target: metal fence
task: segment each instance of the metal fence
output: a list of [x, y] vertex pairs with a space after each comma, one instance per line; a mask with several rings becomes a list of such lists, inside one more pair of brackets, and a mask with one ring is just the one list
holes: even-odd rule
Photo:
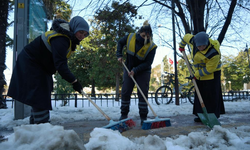
[[235, 101], [245, 99], [250, 99], [250, 93], [247, 91], [230, 91], [228, 92], [223, 92], [223, 100], [226, 101]]
[[[88, 98], [81, 94], [52, 94], [51, 96], [52, 102], [52, 107], [63, 106], [86, 107], [90, 107], [92, 105], [89, 101]], [[86, 94], [89, 98], [100, 106], [105, 107], [111, 107], [120, 106], [121, 97], [120, 93], [118, 98], [117, 99], [116, 94], [106, 93], [102, 94], [94, 94], [96, 95]], [[228, 92], [224, 92], [222, 93], [224, 102], [225, 101], [231, 101], [231, 102], [239, 100], [249, 100], [250, 96], [248, 91], [230, 91]], [[131, 98], [131, 103], [137, 104], [138, 102], [138, 94], [136, 93], [132, 93]], [[148, 95], [148, 99], [149, 103], [155, 103], [155, 93], [149, 93]], [[5, 98], [6, 103], [11, 103], [11, 107], [13, 108], [14, 103], [13, 99], [4, 95], [4, 100]], [[179, 98], [180, 103], [189, 103], [187, 99], [188, 98]], [[175, 94], [174, 97], [172, 98], [175, 98]]]

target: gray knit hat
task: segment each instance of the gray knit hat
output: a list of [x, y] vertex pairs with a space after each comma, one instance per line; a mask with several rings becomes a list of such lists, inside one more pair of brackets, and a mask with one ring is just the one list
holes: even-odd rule
[[209, 41], [209, 37], [208, 34], [207, 34], [203, 31], [198, 33], [194, 36], [194, 41], [196, 46], [208, 45]]
[[74, 34], [77, 32], [82, 30], [87, 32], [89, 36], [89, 27], [88, 23], [84, 20], [85, 19], [79, 16], [76, 16], [71, 19], [69, 24], [71, 31], [73, 31]]

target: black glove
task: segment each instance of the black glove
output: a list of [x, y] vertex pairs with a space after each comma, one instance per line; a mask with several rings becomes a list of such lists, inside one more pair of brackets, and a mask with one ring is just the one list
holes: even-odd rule
[[81, 94], [82, 92], [83, 87], [82, 86], [80, 83], [80, 82], [77, 81], [72, 84], [73, 85], [73, 89]]
[[189, 80], [195, 79], [196, 81], [196, 77], [194, 76], [188, 76], [190, 77], [186, 77], [186, 79], [191, 79]]

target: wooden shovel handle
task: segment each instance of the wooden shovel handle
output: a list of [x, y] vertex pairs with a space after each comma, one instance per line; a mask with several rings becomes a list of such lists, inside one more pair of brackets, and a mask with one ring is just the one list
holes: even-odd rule
[[[198, 97], [202, 108], [206, 107], [205, 106], [201, 95], [196, 82], [195, 79], [192, 79], [192, 81], [195, 87], [196, 93]], [[184, 57], [184, 59], [186, 63], [191, 76], [193, 76], [193, 74], [191, 68], [189, 64], [189, 62], [186, 55], [185, 51], [182, 51], [182, 53]]]
[[[137, 83], [133, 77], [134, 76], [130, 76], [136, 85], [141, 94], [146, 102], [150, 108], [154, 116], [157, 117], [156, 113], [154, 111], [148, 101], [144, 94]], [[128, 72], [130, 72], [126, 66], [122, 60], [122, 63], [124, 67], [127, 71]]]
[[83, 90], [81, 91], [86, 98], [87, 96], [87, 98], [99, 111], [100, 112], [101, 112], [104, 117], [109, 121], [112, 119], [104, 113], [96, 104], [96, 103], [91, 100]]

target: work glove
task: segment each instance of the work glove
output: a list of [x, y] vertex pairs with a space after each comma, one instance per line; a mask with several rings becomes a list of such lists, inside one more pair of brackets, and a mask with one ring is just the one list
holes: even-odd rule
[[189, 80], [195, 79], [196, 81], [196, 77], [194, 76], [189, 75], [191, 76], [187, 77], [185, 78], [187, 79], [191, 79]]
[[72, 84], [73, 85], [73, 89], [81, 94], [82, 94], [82, 90], [83, 88], [79, 81], [77, 81]]
[[179, 50], [182, 54], [183, 50], [185, 53], [185, 49], [180, 47], [179, 46]]

